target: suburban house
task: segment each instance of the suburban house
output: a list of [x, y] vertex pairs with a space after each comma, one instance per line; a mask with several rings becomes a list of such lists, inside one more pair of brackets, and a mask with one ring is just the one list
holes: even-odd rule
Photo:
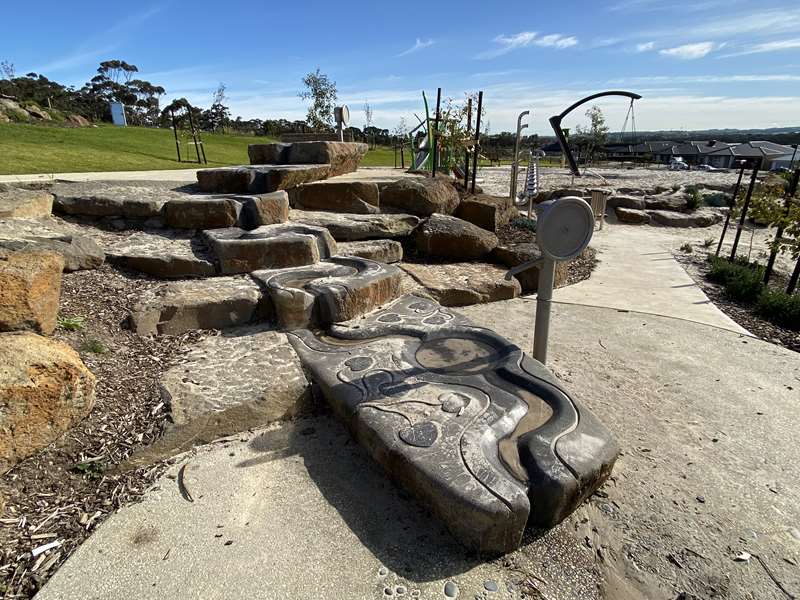
[[705, 141], [674, 142], [670, 141], [644, 142], [637, 144], [610, 144], [606, 146], [606, 157], [611, 160], [649, 159], [653, 162], [668, 163], [674, 158], [680, 157], [689, 165], [707, 164], [719, 168], [735, 168], [743, 159], [747, 164], [754, 165], [758, 160], [762, 161], [762, 169], [768, 170], [783, 166], [787, 167], [791, 164], [793, 154], [797, 153], [800, 159], [800, 151], [796, 152], [794, 147], [766, 141], [755, 141], [739, 143], [730, 143], [711, 140]]

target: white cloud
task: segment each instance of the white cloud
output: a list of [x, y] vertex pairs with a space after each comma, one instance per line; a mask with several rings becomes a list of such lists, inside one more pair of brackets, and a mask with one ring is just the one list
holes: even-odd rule
[[423, 40], [419, 38], [416, 38], [415, 44], [409, 48], [402, 52], [397, 55], [397, 57], [405, 56], [416, 52], [423, 49], [431, 46], [435, 44], [435, 42], [433, 39]]
[[651, 41], [649, 42], [636, 44], [635, 51], [639, 53], [651, 51], [655, 48], [655, 42]]
[[800, 82], [800, 75], [784, 74], [743, 74], [741, 75], [710, 75], [688, 76], [654, 76], [621, 78], [609, 80], [605, 83], [612, 84], [673, 84], [696, 83], [739, 83], [762, 82]]
[[659, 51], [659, 54], [685, 60], [694, 60], [704, 57], [713, 51], [718, 46], [712, 42], [698, 42], [665, 49]]
[[722, 57], [731, 57], [762, 53], [782, 51], [789, 50], [800, 49], [800, 38], [790, 39], [756, 44], [744, 50], [724, 55]]
[[550, 34], [543, 36], [539, 36], [537, 32], [524, 31], [513, 35], [507, 35], [501, 34], [494, 38], [492, 41], [500, 46], [480, 53], [474, 58], [483, 59], [494, 58], [508, 53], [516, 49], [526, 47], [533, 45], [536, 46], [563, 49], [578, 45], [578, 39], [573, 36], [567, 36], [560, 34]]

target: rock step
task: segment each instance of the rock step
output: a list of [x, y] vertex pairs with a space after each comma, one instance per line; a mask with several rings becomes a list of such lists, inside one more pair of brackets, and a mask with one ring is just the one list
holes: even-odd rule
[[64, 271], [71, 271], [96, 268], [103, 264], [105, 257], [103, 250], [91, 237], [77, 233], [81, 229], [52, 217], [41, 217], [39, 218], [22, 218], [0, 219], [0, 247], [13, 251], [55, 252], [64, 258]]
[[482, 553], [504, 553], [519, 547], [526, 524], [547, 528], [561, 521], [607, 479], [619, 450], [605, 427], [560, 385], [552, 374], [510, 342], [427, 299], [410, 295], [362, 318], [333, 327], [325, 336], [317, 337], [309, 330], [297, 330], [288, 335], [307, 373], [355, 437], [387, 473], [435, 513], [461, 543]]
[[7, 188], [0, 185], [0, 219], [32, 218], [47, 217], [51, 215], [53, 203], [53, 195], [47, 191], [41, 190], [31, 190], [16, 188]]
[[519, 296], [522, 290], [520, 283], [516, 279], [506, 280], [505, 276], [507, 269], [484, 263], [461, 263], [433, 264], [401, 263], [399, 267], [406, 272], [443, 306], [464, 306], [509, 299]]
[[202, 169], [197, 172], [198, 186], [202, 192], [209, 192], [231, 194], [258, 194], [290, 189], [299, 185], [325, 179], [334, 174], [330, 164], [293, 164], [291, 165], [264, 165], [229, 167], [210, 169]]
[[409, 235], [416, 229], [420, 222], [419, 217], [407, 214], [339, 214], [331, 212], [296, 210], [289, 210], [289, 218], [291, 222], [326, 228], [336, 241], [353, 241], [375, 239], [389, 239], [402, 238]]

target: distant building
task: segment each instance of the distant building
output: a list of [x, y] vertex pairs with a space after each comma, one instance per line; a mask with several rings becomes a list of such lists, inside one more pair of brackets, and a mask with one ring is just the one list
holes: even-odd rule
[[734, 168], [743, 160], [750, 164], [762, 159], [762, 169], [770, 169], [783, 166], [789, 156], [790, 163], [794, 148], [766, 141], [756, 141], [740, 143], [730, 143], [711, 140], [680, 142], [666, 141], [644, 142], [637, 144], [610, 144], [606, 146], [606, 156], [611, 160], [645, 159], [654, 162], [667, 164], [674, 158], [680, 157], [689, 165], [707, 164], [719, 168]]
[[752, 141], [728, 146], [708, 154], [704, 162], [716, 167], [729, 168], [736, 167], [743, 159], [749, 165], [753, 166], [761, 160], [761, 169], [768, 170], [775, 168], [774, 162], [782, 160], [787, 155], [791, 155], [793, 151], [791, 147], [766, 141]]

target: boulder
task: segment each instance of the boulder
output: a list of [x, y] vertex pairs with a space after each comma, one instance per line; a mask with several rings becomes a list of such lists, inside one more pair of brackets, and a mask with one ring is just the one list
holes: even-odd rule
[[0, 333], [0, 475], [18, 462], [54, 441], [89, 414], [94, 402], [95, 377], [85, 366], [76, 352], [65, 344], [28, 332]]
[[60, 254], [64, 260], [64, 271], [68, 272], [80, 270], [94, 269], [99, 267], [105, 262], [105, 254], [98, 244], [90, 237], [78, 235], [66, 235], [60, 238], [40, 237], [35, 237], [7, 239], [0, 233], [0, 248], [14, 251], [39, 252], [54, 252]]
[[209, 169], [202, 169], [197, 172], [198, 186], [202, 192], [206, 192], [230, 194], [260, 194], [289, 189], [305, 183], [327, 179], [332, 173], [331, 166], [326, 164], [293, 164], [291, 165], [271, 165], [228, 167]]
[[165, 434], [164, 444], [179, 444], [188, 440], [196, 444], [211, 441], [220, 437], [263, 426], [273, 421], [291, 418], [308, 409], [311, 402], [310, 388], [299, 361], [285, 335], [262, 326], [251, 326], [231, 330], [223, 335], [206, 337], [192, 347], [179, 364], [165, 371], [160, 383], [162, 397], [170, 407], [172, 424]]
[[644, 200], [641, 196], [621, 195], [613, 195], [607, 199], [607, 207], [614, 209], [619, 208], [633, 209], [641, 211], [645, 209], [645, 204]]
[[560, 189], [556, 189], [549, 193], [548, 199], [552, 199], [564, 197], [568, 197], [573, 196], [581, 198], [590, 196], [591, 194], [588, 189], [584, 188], [562, 188]]
[[178, 229], [207, 229], [231, 227], [236, 225], [239, 219], [239, 214], [242, 206], [240, 202], [230, 198], [207, 198], [200, 196], [195, 196], [190, 198], [170, 200], [163, 205], [163, 218], [166, 226]]
[[54, 207], [55, 212], [71, 215], [98, 217], [148, 218], [160, 216], [163, 205], [169, 200], [179, 200], [187, 198], [187, 194], [171, 189], [176, 184], [157, 182], [80, 182], [56, 183], [51, 190], [55, 196]]
[[513, 279], [509, 280], [504, 279], [506, 270], [489, 264], [481, 263], [423, 264], [402, 263], [399, 267], [410, 275], [435, 299], [444, 306], [464, 306], [510, 299], [518, 296], [522, 290], [519, 282]]
[[52, 118], [47, 112], [36, 105], [32, 104], [24, 107], [27, 112], [33, 117], [42, 120], [50, 121]]
[[250, 323], [269, 315], [269, 302], [264, 300], [259, 286], [250, 277], [217, 277], [210, 279], [201, 279], [167, 283], [146, 291], [134, 307], [130, 316], [131, 329], [140, 335], [177, 335], [194, 329], [224, 329]]
[[[498, 246], [492, 252], [491, 256], [492, 260], [508, 268], [514, 267], [526, 262], [538, 259], [543, 255], [537, 243], [518, 243]], [[521, 286], [522, 292], [535, 292], [538, 288], [539, 269], [534, 267], [514, 276]], [[561, 287], [566, 281], [568, 270], [568, 261], [558, 261], [555, 267], [554, 283], [555, 287]]]
[[280, 143], [272, 143], [268, 144], [250, 144], [248, 147], [248, 154], [251, 165], [286, 164], [288, 160], [289, 150], [292, 144]]
[[458, 205], [460, 199], [458, 193], [449, 180], [418, 177], [420, 178], [406, 178], [398, 180], [384, 187], [381, 192], [381, 204], [391, 206], [416, 215], [428, 216], [434, 213], [439, 213], [448, 215], [453, 213]]
[[11, 331], [27, 329], [46, 334], [52, 333], [55, 328], [59, 304], [61, 284], [61, 276], [64, 266], [64, 260], [59, 254], [52, 252], [11, 252], [0, 249], [0, 331]]
[[137, 231], [126, 237], [121, 238], [106, 246], [106, 253], [108, 261], [116, 265], [149, 274], [159, 278], [174, 279], [190, 277], [206, 277], [216, 275], [216, 270], [210, 252], [202, 239], [190, 233], [163, 231]]
[[373, 183], [357, 181], [327, 181], [303, 185], [292, 189], [290, 193], [291, 203], [294, 208], [310, 210], [332, 211], [339, 213], [373, 214], [379, 212], [379, 190], [377, 184]]
[[289, 210], [289, 199], [286, 191], [281, 190], [275, 192], [251, 196], [236, 196], [237, 200], [243, 203], [240, 218], [241, 226], [246, 229], [254, 229], [261, 226], [284, 223], [288, 220]]
[[619, 222], [629, 224], [646, 224], [650, 223], [651, 218], [649, 214], [643, 210], [621, 207], [615, 207], [615, 213]]
[[338, 243], [338, 249], [340, 256], [354, 256], [385, 263], [395, 263], [401, 261], [403, 257], [403, 249], [401, 243], [396, 241], [384, 239], [385, 240], [370, 240]]
[[288, 216], [291, 222], [326, 228], [337, 241], [347, 241], [388, 238], [400, 238], [410, 235], [419, 224], [421, 220], [415, 216], [404, 214], [371, 214], [367, 215], [349, 214], [338, 214], [329, 212], [313, 211], [291, 210]]
[[422, 253], [430, 256], [470, 260], [481, 258], [493, 250], [498, 244], [498, 239], [496, 235], [459, 218], [436, 213], [431, 216], [422, 226], [417, 229], [415, 236], [416, 247]]
[[513, 206], [509, 197], [505, 196], [494, 196], [486, 194], [478, 194], [462, 198], [454, 214], [457, 217], [494, 233], [500, 227], [508, 223], [518, 212]]
[[298, 142], [292, 143], [288, 151], [287, 163], [294, 165], [309, 165], [314, 164], [329, 165], [330, 176], [339, 175], [357, 170], [359, 163], [369, 149], [368, 145], [364, 143], [342, 142], [311, 141], [309, 142]]
[[70, 114], [66, 116], [66, 124], [76, 127], [90, 127], [91, 125], [90, 121], [84, 117], [80, 115], [74, 114]]
[[722, 221], [722, 214], [712, 209], [699, 209], [690, 213], [685, 213], [663, 210], [648, 210], [647, 213], [650, 217], [653, 223], [664, 226], [683, 228], [696, 228], [708, 227]]
[[46, 217], [51, 215], [53, 203], [53, 195], [46, 191], [42, 190], [30, 190], [15, 188], [0, 191], [0, 219], [31, 218]]
[[654, 196], [644, 196], [644, 208], [649, 210], [681, 211], [687, 209], [687, 203], [685, 195], [681, 192], [676, 193], [662, 194]]

